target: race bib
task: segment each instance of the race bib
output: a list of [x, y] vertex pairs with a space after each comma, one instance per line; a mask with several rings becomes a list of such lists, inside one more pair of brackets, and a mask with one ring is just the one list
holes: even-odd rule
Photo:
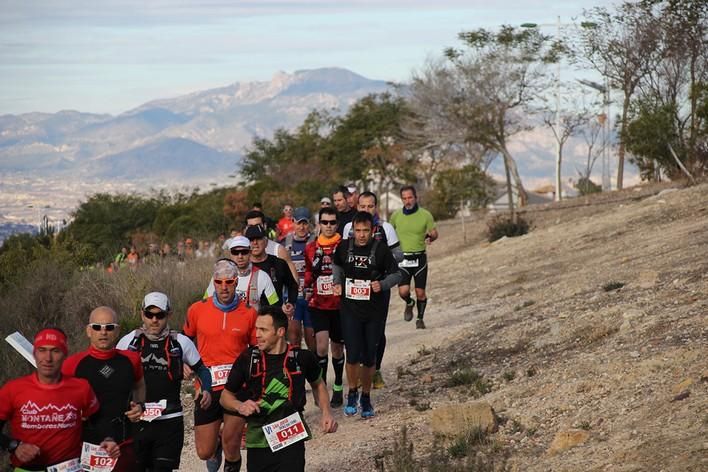
[[305, 261], [303, 260], [296, 260], [298, 261], [293, 261], [293, 263], [296, 269], [296, 272], [299, 274], [304, 273], [305, 269]]
[[47, 472], [82, 472], [81, 463], [79, 458], [69, 460], [47, 467]]
[[419, 262], [417, 258], [413, 259], [406, 259], [402, 260], [399, 264], [399, 267], [406, 268], [414, 268], [419, 266]]
[[218, 365], [209, 367], [212, 379], [212, 387], [217, 386], [225, 385], [227, 381], [232, 365], [230, 364], [226, 364], [222, 365]]
[[167, 401], [164, 399], [157, 402], [149, 402], [145, 403], [145, 410], [139, 420], [150, 422], [162, 415], [162, 413], [166, 408]]
[[82, 448], [81, 461], [81, 465], [84, 471], [99, 472], [111, 472], [115, 466], [119, 458], [111, 458], [106, 451], [99, 446], [91, 443], [84, 442]]
[[333, 295], [333, 275], [324, 275], [317, 278], [317, 293], [320, 295]]
[[271, 451], [275, 452], [293, 443], [306, 439], [308, 435], [303, 422], [298, 412], [296, 412], [287, 417], [262, 427]]
[[347, 278], [345, 285], [345, 297], [354, 300], [370, 300], [371, 290], [371, 281], [369, 280], [351, 279]]

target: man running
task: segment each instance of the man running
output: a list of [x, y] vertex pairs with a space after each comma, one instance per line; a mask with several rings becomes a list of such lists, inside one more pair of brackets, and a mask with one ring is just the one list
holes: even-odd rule
[[356, 212], [355, 209], [350, 206], [348, 200], [351, 196], [346, 186], [338, 186], [333, 192], [333, 201], [337, 214], [338, 224], [337, 231], [342, 237], [344, 228], [347, 223], [351, 222]]
[[[438, 238], [438, 233], [434, 219], [430, 212], [418, 206], [416, 188], [412, 186], [405, 186], [400, 189], [400, 194], [403, 204], [403, 208], [394, 212], [390, 218], [390, 222], [398, 235], [404, 255], [404, 260], [399, 263], [402, 279], [399, 285], [399, 296], [405, 301], [404, 320], [411, 321], [413, 317], [413, 307], [417, 304], [417, 312], [416, 329], [425, 329], [425, 324], [423, 320], [427, 302], [426, 292], [427, 276], [428, 269], [427, 265], [426, 246]], [[411, 298], [410, 289], [411, 278], [415, 282], [416, 302]]]
[[[203, 362], [209, 369], [211, 374], [212, 400], [210, 405], [205, 408], [195, 404], [194, 417], [195, 442], [198, 456], [203, 460], [208, 460], [215, 456], [220, 429], [223, 422], [223, 429], [221, 442], [225, 457], [224, 472], [232, 472], [240, 470], [241, 463], [240, 446], [244, 420], [223, 410], [219, 403], [219, 399], [234, 361], [248, 346], [256, 344], [255, 329], [256, 310], [245, 303], [236, 295], [236, 283], [238, 276], [238, 269], [233, 261], [223, 259], [215, 262], [213, 278], [216, 289], [213, 296], [193, 304], [189, 307], [183, 330], [184, 334], [196, 340], [197, 347]], [[244, 243], [248, 246], [248, 240]]]
[[145, 388], [142, 365], [139, 357], [135, 352], [117, 350], [115, 345], [119, 335], [119, 326], [116, 312], [111, 307], [101, 306], [91, 312], [86, 330], [90, 343], [88, 350], [73, 355], [67, 358], [62, 367], [62, 374], [86, 379], [94, 391], [100, 403], [100, 409], [86, 424], [83, 431], [83, 441], [97, 445], [107, 437], [111, 437], [120, 445], [121, 455], [113, 471], [130, 472], [143, 469], [136, 459], [133, 442], [134, 430], [132, 423], [138, 422], [144, 410]]
[[283, 310], [289, 318], [292, 318], [295, 310], [294, 302], [297, 298], [298, 288], [298, 282], [294, 280], [287, 264], [285, 261], [275, 256], [267, 254], [265, 250], [267, 243], [267, 237], [261, 226], [251, 226], [246, 228], [245, 236], [250, 242], [250, 258], [251, 264], [270, 277], [272, 283], [276, 294], [281, 295], [287, 290], [287, 301], [278, 300], [272, 304], [283, 307]]
[[321, 371], [312, 352], [288, 345], [286, 338], [288, 320], [278, 307], [264, 307], [256, 321], [258, 348], [251, 348], [241, 354], [231, 370], [227, 383], [220, 400], [225, 409], [237, 412], [248, 420], [246, 443], [248, 453], [247, 468], [248, 472], [283, 471], [301, 472], [305, 470], [305, 450], [304, 441], [310, 437], [302, 414], [306, 401], [305, 381], [309, 382], [315, 394], [322, 413], [321, 426], [324, 433], [336, 432], [338, 426], [329, 407], [326, 388], [321, 380]]
[[[377, 211], [377, 196], [372, 192], [366, 191], [360, 194], [358, 202], [358, 211], [364, 211], [372, 215], [374, 225], [372, 229], [372, 238], [376, 241], [380, 241], [388, 246], [398, 264], [403, 260], [403, 255], [396, 232], [390, 223], [380, 220]], [[385, 383], [381, 373], [381, 367], [386, 345], [385, 327], [387, 319], [390, 301], [390, 290], [383, 291], [385, 308], [384, 325], [384, 330], [378, 346], [376, 361], [376, 368], [373, 379], [373, 389], [385, 388]], [[349, 239], [352, 234], [351, 223], [344, 227], [343, 239]]]
[[[80, 470], [80, 458], [82, 450], [82, 429], [84, 421], [99, 410], [99, 403], [92, 389], [85, 379], [65, 376], [61, 374], [62, 365], [67, 356], [67, 337], [61, 330], [50, 328], [39, 331], [34, 339], [33, 355], [37, 366], [34, 373], [8, 382], [0, 388], [0, 448], [9, 452], [12, 465], [21, 470], [46, 470], [52, 466], [56, 470]], [[120, 449], [113, 439], [104, 437], [98, 446], [113, 458], [119, 457]], [[9, 421], [9, 436], [2, 433], [4, 423]]]
[[[286, 261], [291, 270], [294, 278], [297, 279], [297, 271], [292, 261], [289, 253], [283, 245], [269, 238], [266, 250], [267, 253], [278, 257]], [[268, 231], [266, 224], [266, 218], [263, 212], [258, 210], [251, 210], [246, 215], [245, 220], [246, 226], [250, 226], [259, 225], [263, 227], [264, 231]]]
[[184, 424], [180, 392], [183, 376], [183, 366], [187, 364], [199, 379], [201, 386], [201, 394], [196, 401], [201, 409], [207, 409], [211, 401], [211, 373], [204, 365], [194, 344], [189, 338], [170, 329], [168, 321], [172, 314], [171, 306], [167, 296], [159, 292], [151, 292], [145, 296], [142, 305], [141, 314], [143, 325], [122, 338], [117, 344], [117, 348], [137, 352], [141, 356], [146, 386], [146, 411], [141, 418], [140, 430], [136, 435], [136, 452], [140, 461], [152, 472], [166, 472], [179, 469], [181, 452], [184, 440]]
[[330, 404], [333, 408], [342, 406], [343, 400], [344, 341], [340, 316], [340, 297], [334, 294], [333, 287], [333, 261], [334, 253], [342, 237], [336, 232], [337, 224], [337, 213], [333, 208], [329, 207], [320, 208], [319, 217], [319, 235], [316, 240], [307, 244], [305, 251], [305, 271], [304, 284], [307, 290], [311, 293], [308, 304], [315, 333], [315, 337], [317, 360], [322, 370], [322, 377], [326, 384], [328, 353], [331, 345], [332, 363], [335, 378], [332, 389], [332, 396]]
[[308, 349], [314, 352], [315, 348], [315, 337], [310, 314], [304, 288], [305, 266], [305, 249], [307, 244], [315, 240], [315, 235], [310, 232], [310, 211], [304, 207], [297, 207], [294, 212], [295, 227], [293, 232], [284, 240], [283, 244], [290, 254], [298, 274], [298, 296], [295, 305], [295, 312], [288, 329], [288, 342], [300, 347], [304, 331], [305, 342]]
[[282, 212], [282, 216], [279, 220], [276, 225], [277, 229], [277, 240], [282, 243], [283, 239], [294, 230], [293, 207], [287, 203], [283, 208]]
[[[366, 212], [358, 212], [353, 219], [353, 240], [351, 244], [339, 244], [334, 255], [334, 295], [342, 295], [341, 310], [342, 329], [347, 353], [346, 364], [347, 378], [349, 389], [344, 414], [348, 416], [356, 415], [360, 406], [363, 419], [375, 416], [370, 394], [375, 367], [376, 353], [384, 327], [385, 307], [384, 292], [394, 286], [401, 278], [395, 259], [386, 245], [372, 239], [373, 216]], [[357, 387], [360, 381], [362, 390], [360, 400]]]

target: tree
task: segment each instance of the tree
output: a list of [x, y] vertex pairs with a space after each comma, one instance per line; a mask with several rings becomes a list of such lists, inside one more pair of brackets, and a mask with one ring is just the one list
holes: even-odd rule
[[433, 213], [436, 218], [451, 218], [466, 207], [476, 208], [485, 206], [491, 200], [495, 185], [493, 180], [474, 164], [467, 164], [461, 168], [440, 171], [436, 179], [436, 184], [427, 195], [427, 208]]
[[597, 7], [585, 12], [585, 23], [594, 27], [581, 29], [579, 58], [580, 62], [591, 67], [609, 79], [611, 87], [622, 92], [621, 116], [619, 121], [620, 129], [620, 139], [618, 155], [617, 188], [623, 189], [624, 164], [626, 148], [625, 134], [628, 124], [630, 101], [640, 83], [652, 70], [659, 61], [662, 52], [659, 47], [659, 24], [651, 2], [625, 2], [618, 6], [614, 13], [603, 7]]

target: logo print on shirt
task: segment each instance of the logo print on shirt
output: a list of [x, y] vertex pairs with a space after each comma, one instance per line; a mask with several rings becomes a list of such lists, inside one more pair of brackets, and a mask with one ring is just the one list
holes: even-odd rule
[[370, 261], [370, 257], [368, 256], [354, 255], [353, 258], [354, 266], [357, 268], [361, 268], [365, 269], [368, 268]]
[[107, 379], [116, 371], [106, 363], [99, 371], [99, 373], [105, 377]]
[[166, 359], [159, 357], [152, 353], [150, 353], [145, 357], [141, 357], [141, 360], [143, 364], [148, 364], [153, 363], [168, 366], [168, 362]]

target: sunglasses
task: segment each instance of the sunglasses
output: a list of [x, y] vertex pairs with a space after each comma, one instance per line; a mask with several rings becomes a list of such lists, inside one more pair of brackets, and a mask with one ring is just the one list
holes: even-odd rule
[[94, 331], [100, 331], [105, 328], [105, 331], [109, 332], [113, 331], [119, 327], [120, 326], [116, 323], [108, 323], [104, 324], [98, 323], [90, 323], [88, 326]]
[[320, 224], [325, 225], [335, 225], [337, 224], [337, 220], [320, 220]]
[[219, 285], [223, 284], [228, 285], [233, 285], [236, 283], [236, 279], [214, 279], [214, 284]]
[[161, 320], [167, 317], [168, 313], [164, 311], [155, 312], [151, 312], [146, 310], [142, 312], [144, 317], [145, 315], [145, 318], [150, 319], [156, 318], [157, 320]]
[[250, 249], [231, 249], [230, 252], [233, 255], [240, 255], [242, 256], [247, 255], [250, 253]]

